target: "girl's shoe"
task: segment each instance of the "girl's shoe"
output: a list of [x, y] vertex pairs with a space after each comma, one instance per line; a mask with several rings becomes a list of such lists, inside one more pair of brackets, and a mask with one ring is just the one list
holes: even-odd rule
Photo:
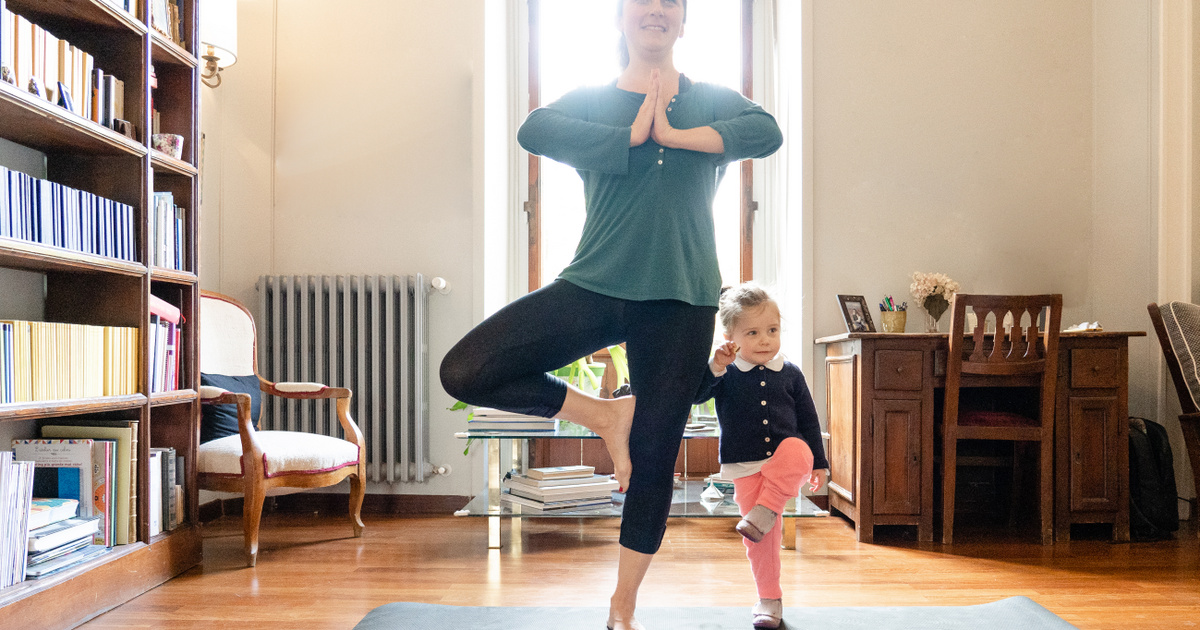
[[753, 618], [752, 623], [754, 628], [771, 629], [775, 629], [779, 628], [782, 621], [783, 608], [781, 599], [760, 599], [758, 603], [752, 608], [752, 614]]
[[736, 529], [742, 536], [756, 543], [760, 542], [775, 524], [777, 517], [775, 512], [760, 504], [753, 507], [737, 525]]

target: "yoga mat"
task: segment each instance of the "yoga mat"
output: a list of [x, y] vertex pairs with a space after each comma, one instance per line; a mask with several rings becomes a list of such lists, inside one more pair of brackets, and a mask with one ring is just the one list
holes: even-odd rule
[[[1075, 628], [1027, 597], [1012, 597], [994, 602], [972, 606], [786, 607], [782, 628], [835, 630], [842, 629], [887, 630], [943, 629], [997, 630], [1058, 630]], [[441, 628], [515, 630], [601, 630], [607, 618], [607, 607], [469, 607], [400, 602], [384, 605], [372, 610], [353, 630], [381, 630]], [[750, 607], [696, 607], [645, 607], [638, 610], [637, 619], [650, 630], [718, 630], [751, 628]]]

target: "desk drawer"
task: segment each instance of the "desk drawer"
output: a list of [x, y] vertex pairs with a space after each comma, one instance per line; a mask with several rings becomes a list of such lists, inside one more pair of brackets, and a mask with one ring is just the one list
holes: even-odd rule
[[1070, 359], [1070, 382], [1072, 388], [1114, 388], [1119, 387], [1122, 381], [1120, 371], [1121, 365], [1119, 349], [1112, 348], [1081, 348], [1071, 350]]
[[875, 354], [875, 390], [918, 391], [922, 389], [923, 364], [924, 352], [913, 350], [877, 350]]

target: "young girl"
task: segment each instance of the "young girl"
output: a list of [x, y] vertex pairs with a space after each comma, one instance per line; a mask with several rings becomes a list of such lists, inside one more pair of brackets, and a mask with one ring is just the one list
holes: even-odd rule
[[780, 585], [780, 559], [781, 527], [775, 527], [787, 500], [796, 497], [805, 480], [814, 491], [824, 484], [827, 466], [815, 407], [801, 370], [780, 355], [780, 312], [777, 303], [761, 288], [749, 282], [723, 291], [719, 305], [719, 317], [727, 341], [716, 349], [697, 398], [698, 403], [714, 397], [721, 430], [719, 453], [722, 476], [734, 480], [735, 500], [743, 517], [735, 529], [742, 534], [760, 599], [751, 611], [755, 628], [778, 628], [782, 619], [782, 591]]

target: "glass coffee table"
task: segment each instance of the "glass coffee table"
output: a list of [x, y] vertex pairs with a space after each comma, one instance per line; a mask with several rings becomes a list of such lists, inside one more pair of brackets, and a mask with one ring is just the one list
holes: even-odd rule
[[[621, 516], [624, 495], [613, 492], [613, 504], [585, 509], [544, 511], [501, 500], [506, 492], [501, 482], [509, 471], [522, 473], [527, 469], [529, 439], [600, 439], [591, 431], [565, 421], [558, 421], [558, 429], [551, 431], [465, 431], [454, 434], [457, 438], [484, 441], [486, 481], [483, 491], [472, 499], [461, 509], [455, 512], [455, 516], [488, 517], [489, 527], [488, 547], [498, 549], [503, 544], [501, 522], [508, 519], [513, 539], [519, 540], [521, 518], [608, 518]], [[731, 490], [711, 498], [701, 496], [709, 484], [700, 480], [683, 480], [676, 483], [669, 516], [685, 518], [741, 518]], [[796, 540], [795, 519], [802, 517], [821, 517], [830, 514], [802, 496], [790, 501], [783, 515], [783, 549], [795, 549]], [[703, 431], [686, 431], [683, 439], [714, 438], [719, 434], [715, 425]]]

